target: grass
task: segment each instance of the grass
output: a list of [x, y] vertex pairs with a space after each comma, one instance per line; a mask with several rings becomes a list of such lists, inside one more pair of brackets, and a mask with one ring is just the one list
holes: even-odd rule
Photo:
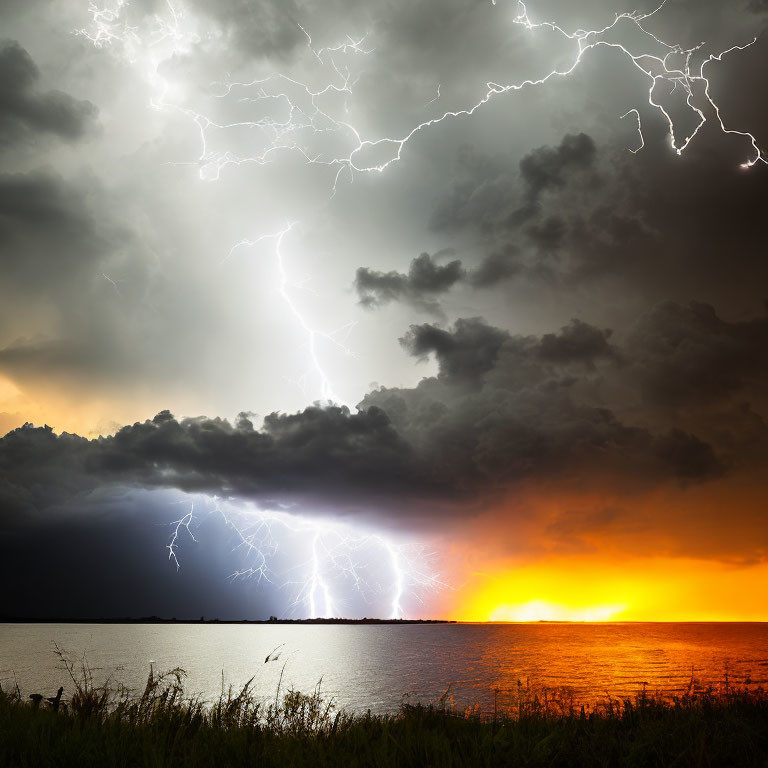
[[768, 766], [768, 693], [761, 688], [750, 690], [731, 686], [727, 680], [720, 687], [697, 690], [693, 683], [686, 694], [669, 700], [643, 690], [631, 700], [610, 699], [585, 711], [567, 698], [519, 685], [516, 706], [484, 715], [477, 708], [459, 712], [452, 707], [447, 693], [432, 706], [404, 704], [397, 715], [353, 715], [338, 711], [318, 687], [308, 695], [278, 686], [275, 696], [266, 701], [256, 695], [251, 680], [240, 689], [226, 688], [212, 705], [184, 695], [184, 671], [178, 668], [159, 675], [151, 671], [142, 694], [134, 694], [109, 682], [97, 686], [86, 663], [77, 667], [61, 654], [75, 691], [57, 712], [47, 705], [35, 706], [18, 690], [0, 690], [0, 766], [41, 766], [200, 767], [252, 766], [260, 768], [391, 766], [497, 766], [723, 766], [743, 768]]

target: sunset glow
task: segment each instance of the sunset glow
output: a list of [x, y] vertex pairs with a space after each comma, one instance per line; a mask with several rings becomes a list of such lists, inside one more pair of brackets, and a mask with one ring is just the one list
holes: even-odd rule
[[496, 574], [476, 573], [456, 592], [451, 618], [468, 621], [764, 621], [766, 614], [765, 593], [768, 588], [768, 566], [764, 564], [743, 567], [686, 559], [629, 559], [623, 563], [601, 563], [582, 558], [533, 564], [503, 571]]

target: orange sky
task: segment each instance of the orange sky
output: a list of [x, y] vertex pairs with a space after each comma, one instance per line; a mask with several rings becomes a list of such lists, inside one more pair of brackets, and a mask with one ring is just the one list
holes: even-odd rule
[[595, 557], [545, 560], [516, 567], [512, 563], [491, 572], [473, 571], [450, 596], [446, 609], [448, 618], [467, 621], [512, 621], [547, 620], [597, 621], [605, 620], [654, 621], [768, 621], [768, 562], [746, 567], [728, 566], [718, 562], [678, 558], [628, 558], [624, 562], [602, 563]]
[[534, 488], [519, 492], [506, 504], [474, 520], [456, 522], [436, 549], [448, 553], [444, 560], [453, 589], [441, 597], [441, 608], [448, 618], [467, 621], [590, 620], [663, 621], [768, 621], [768, 562], [765, 523], [766, 495], [759, 476], [737, 476], [688, 486], [671, 483], [642, 493], [634, 489], [567, 492]]
[[112, 434], [122, 426], [150, 418], [166, 407], [168, 399], [172, 399], [178, 410], [176, 415], [197, 415], [201, 412], [200, 405], [193, 396], [174, 393], [172, 398], [166, 397], [166, 393], [135, 387], [129, 398], [109, 392], [85, 392], [81, 399], [75, 400], [70, 393], [57, 387], [38, 383], [23, 390], [16, 386], [10, 379], [0, 376], [0, 436], [26, 422], [31, 422], [38, 426], [49, 424], [58, 434], [65, 431], [88, 437]]

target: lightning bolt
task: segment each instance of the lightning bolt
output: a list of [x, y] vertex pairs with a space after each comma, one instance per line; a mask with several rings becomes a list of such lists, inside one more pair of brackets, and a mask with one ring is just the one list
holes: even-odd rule
[[[334, 617], [339, 615], [346, 601], [335, 590], [342, 583], [368, 603], [381, 598], [388, 604], [390, 618], [405, 618], [404, 598], [423, 604], [423, 595], [449, 587], [432, 567], [436, 555], [421, 544], [397, 543], [380, 533], [362, 532], [344, 524], [261, 509], [213, 496], [205, 500], [208, 510], [195, 522], [193, 505], [185, 516], [172, 524], [172, 533], [168, 549], [178, 570], [178, 540], [183, 528], [196, 541], [191, 529], [211, 516], [218, 516], [232, 532], [235, 540], [232, 552], [239, 555], [247, 565], [234, 571], [230, 579], [249, 578], [270, 583], [288, 594], [287, 615], [307, 615], [311, 617]], [[281, 550], [280, 543], [305, 550], [306, 558], [277, 573], [271, 565]]]
[[[318, 348], [318, 342], [323, 340], [334, 346], [345, 355], [350, 356], [354, 353], [344, 343], [356, 324], [355, 322], [349, 322], [330, 332], [319, 330], [312, 327], [290, 294], [291, 283], [287, 272], [282, 247], [285, 238], [297, 224], [288, 222], [284, 228], [273, 234], [262, 235], [252, 240], [244, 239], [233, 245], [222, 262], [228, 261], [237, 249], [256, 246], [262, 243], [270, 241], [274, 242], [274, 253], [279, 276], [277, 290], [282, 300], [288, 308], [290, 315], [305, 335], [310, 365], [310, 372], [316, 375], [320, 383], [320, 394], [323, 401], [345, 404], [343, 400], [333, 388], [330, 378], [321, 361]], [[297, 382], [305, 392], [309, 373], [304, 373]]]

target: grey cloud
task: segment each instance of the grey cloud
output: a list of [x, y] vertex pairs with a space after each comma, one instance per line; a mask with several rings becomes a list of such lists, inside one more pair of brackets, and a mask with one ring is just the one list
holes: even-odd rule
[[768, 315], [744, 321], [730, 322], [721, 319], [711, 305], [697, 301], [684, 306], [671, 302], [665, 302], [641, 318], [636, 324], [627, 341], [627, 354], [633, 362], [633, 374], [642, 387], [646, 401], [654, 404], [676, 407], [693, 404], [720, 403], [736, 395], [743, 397], [747, 394], [762, 399], [762, 392], [768, 372]]
[[522, 274], [526, 269], [521, 260], [519, 249], [515, 245], [507, 244], [483, 257], [479, 265], [470, 272], [469, 278], [472, 285], [479, 288], [489, 287]]
[[366, 307], [375, 307], [384, 305], [393, 301], [401, 301], [433, 313], [439, 313], [439, 306], [434, 299], [436, 295], [446, 292], [466, 276], [459, 260], [454, 260], [442, 265], [435, 260], [444, 254], [440, 253], [433, 255], [422, 253], [412, 261], [407, 274], [392, 271], [385, 273], [362, 267], [357, 270], [355, 284], [362, 305]]
[[[5, 277], [0, 288], [0, 371], [15, 381], [50, 388], [54, 375], [58, 387], [103, 381], [119, 370], [124, 374], [131, 368], [131, 351], [122, 343], [131, 332], [114, 287], [102, 275], [129, 250], [134, 238], [105, 211], [109, 199], [98, 182], [90, 178], [71, 182], [51, 173], [35, 172], [24, 174], [0, 174], [0, 263]], [[134, 261], [123, 273], [134, 278], [128, 288], [134, 297], [141, 286], [141, 264]]]
[[[651, 482], [665, 476], [683, 480], [712, 478], [724, 471], [713, 447], [692, 434], [669, 428], [658, 435], [627, 423], [599, 397], [599, 382], [618, 373], [614, 352], [606, 345], [607, 333], [575, 323], [547, 338], [514, 336], [471, 319], [447, 331], [426, 325], [413, 327], [403, 342], [418, 357], [433, 351], [441, 368], [437, 377], [423, 380], [414, 390], [383, 389], [368, 395], [362, 405], [377, 405], [391, 415], [394, 424], [407, 439], [430, 457], [428, 462], [459, 488], [485, 488], [486, 492], [526, 479], [558, 475], [564, 483], [567, 477], [627, 477], [628, 467], [639, 482]], [[594, 363], [597, 359], [605, 360], [599, 369]]]
[[99, 241], [94, 220], [85, 203], [83, 192], [54, 174], [43, 173], [25, 174], [0, 174], [0, 260], [14, 282], [24, 284], [27, 289], [45, 284], [80, 271], [84, 263], [93, 262], [105, 244]]
[[42, 92], [37, 89], [40, 73], [28, 52], [15, 41], [2, 41], [0, 45], [0, 147], [14, 141], [28, 133], [51, 133], [68, 140], [77, 139], [85, 133], [96, 117], [97, 110], [89, 101], [80, 101], [61, 91]]
[[487, 156], [471, 146], [464, 146], [457, 152], [456, 169], [457, 178], [451, 191], [437, 204], [430, 225], [437, 230], [455, 230], [466, 226], [485, 231], [500, 226], [517, 227], [534, 217], [538, 211], [541, 197], [546, 192], [564, 187], [572, 174], [591, 169], [596, 158], [596, 147], [592, 138], [584, 133], [574, 135], [567, 133], [557, 147], [542, 146], [525, 155], [517, 167], [505, 156]]
[[[457, 173], [460, 178], [437, 205], [430, 221], [433, 230], [455, 232], [467, 227], [489, 234], [500, 228], [508, 239], [508, 230], [524, 230], [521, 242], [536, 243], [540, 250], [555, 252], [565, 239], [569, 227], [559, 215], [539, 216], [541, 198], [546, 192], [563, 188], [573, 174], [593, 169], [596, 153], [594, 141], [587, 134], [566, 135], [557, 147], [541, 147], [527, 154], [516, 167], [504, 156], [487, 157], [469, 145], [462, 146], [457, 154]], [[437, 267], [426, 253], [412, 261], [408, 275], [394, 271], [383, 273], [364, 267], [358, 269], [355, 283], [363, 305], [371, 307], [395, 301], [401, 301], [435, 313], [438, 308], [433, 298], [425, 299], [425, 295], [446, 292], [457, 283], [465, 282], [476, 288], [487, 288], [509, 279], [541, 272], [541, 266], [526, 260], [522, 250], [516, 243], [506, 241], [484, 256], [474, 268], [469, 269], [459, 260], [442, 267]]]
[[537, 212], [541, 197], [547, 191], [563, 187], [570, 173], [589, 169], [593, 164], [597, 152], [593, 139], [584, 133], [576, 135], [565, 135], [558, 147], [541, 147], [526, 155], [520, 162], [520, 172], [523, 183], [523, 196], [525, 201], [523, 206], [512, 212], [509, 217], [509, 224], [515, 226], [529, 219]]
[[382, 272], [363, 267], [357, 268], [354, 286], [360, 298], [360, 304], [367, 308], [377, 308], [393, 302], [399, 302], [438, 316], [443, 314], [438, 296], [447, 293], [456, 285], [467, 284], [477, 288], [485, 288], [522, 274], [527, 268], [521, 263], [518, 250], [513, 246], [506, 246], [483, 258], [477, 267], [467, 271], [460, 260], [454, 260], [443, 265], [435, 262], [440, 253], [433, 256], [423, 253], [411, 262], [408, 274], [395, 271]]
[[595, 360], [599, 358], [614, 358], [618, 352], [607, 342], [613, 332], [609, 329], [603, 330], [594, 327], [578, 319], [574, 319], [569, 326], [564, 327], [559, 334], [548, 333], [543, 336], [540, 343], [540, 354], [542, 359], [556, 363], [568, 363], [576, 361], [582, 361], [588, 365], [593, 365]]
[[423, 359], [434, 353], [440, 364], [440, 378], [453, 381], [466, 381], [479, 384], [483, 375], [494, 367], [503, 343], [509, 338], [509, 334], [502, 330], [488, 326], [481, 319], [458, 320], [452, 330], [444, 330], [428, 324], [412, 326], [409, 331], [401, 340], [401, 344], [414, 356]]
[[472, 284], [485, 288], [507, 279], [543, 279], [565, 291], [575, 284], [619, 281], [627, 296], [642, 296], [657, 301], [674, 296], [677, 301], [697, 294], [711, 301], [727, 301], [727, 308], [737, 310], [747, 300], [754, 308], [762, 298], [760, 286], [768, 277], [768, 266], [762, 256], [762, 208], [768, 176], [761, 165], [746, 172], [739, 168], [740, 157], [750, 153], [749, 142], [736, 146], [692, 144], [682, 160], [661, 141], [649, 141], [642, 154], [617, 153], [604, 145], [598, 153], [594, 140], [584, 134], [565, 137], [558, 146], [535, 149], [521, 161], [519, 174], [509, 163], [466, 148], [460, 152], [452, 190], [438, 202], [430, 224], [439, 231], [476, 237], [483, 257], [474, 269], [468, 269]]
[[513, 206], [518, 190], [518, 170], [508, 157], [501, 155], [487, 156], [472, 145], [463, 145], [456, 153], [455, 180], [449, 193], [444, 193], [436, 205], [429, 224], [435, 230], [456, 231], [466, 227], [485, 229], [493, 227], [499, 215]]

